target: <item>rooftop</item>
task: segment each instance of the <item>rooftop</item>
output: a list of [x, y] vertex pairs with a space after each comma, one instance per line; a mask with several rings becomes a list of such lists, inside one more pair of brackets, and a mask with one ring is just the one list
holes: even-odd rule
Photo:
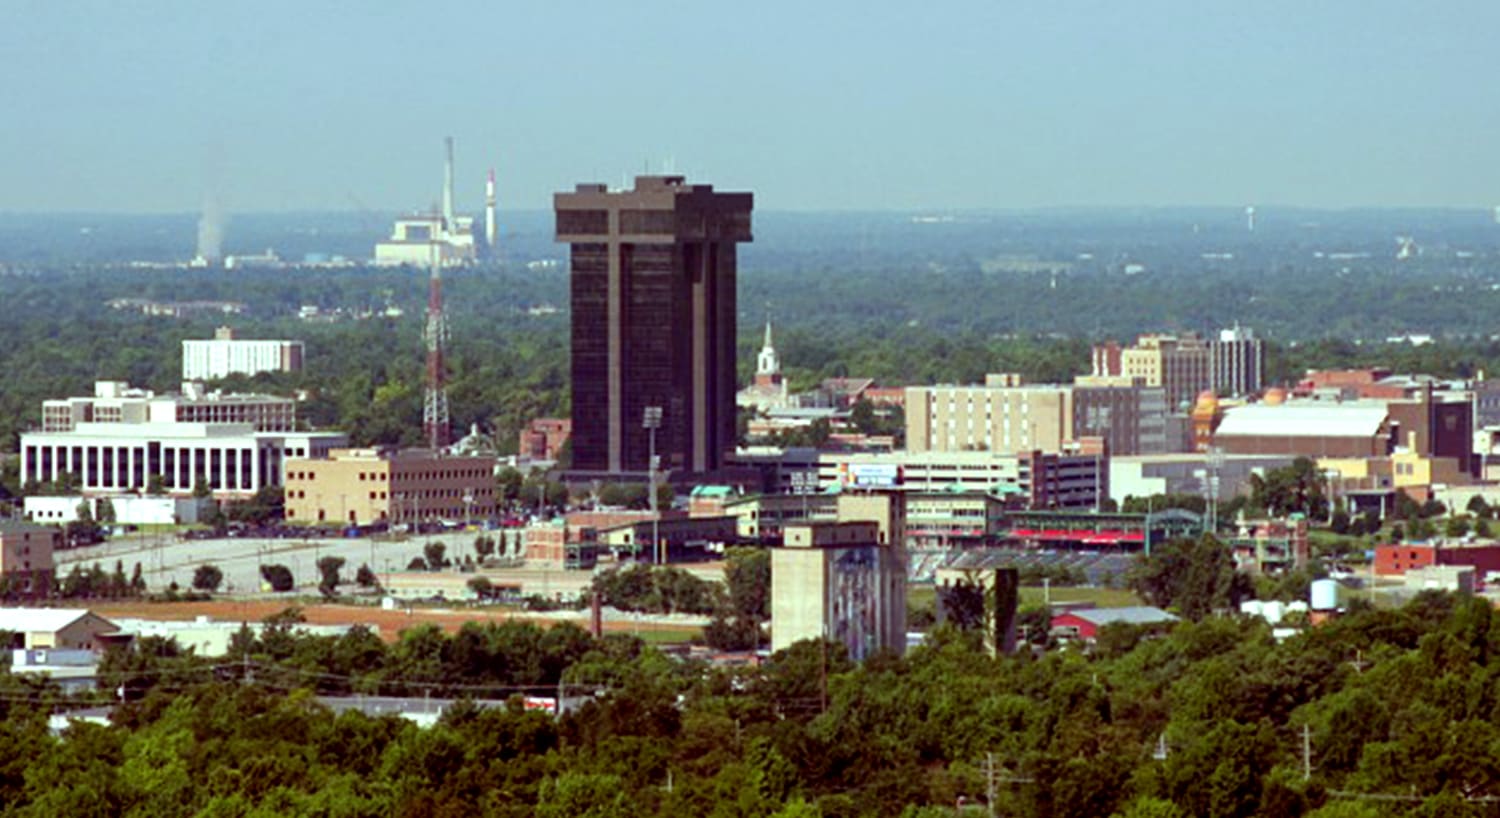
[[1229, 408], [1215, 434], [1219, 436], [1330, 437], [1369, 437], [1379, 434], [1388, 416], [1387, 405], [1382, 402], [1359, 402], [1337, 403], [1309, 402], [1278, 405], [1250, 405]]
[[44, 632], [55, 632], [63, 629], [91, 613], [88, 609], [39, 608], [0, 608], [0, 629], [17, 633]]
[[1148, 606], [1131, 606], [1133, 607], [1081, 609], [1073, 610], [1066, 612], [1097, 626], [1118, 623], [1131, 624], [1135, 625], [1165, 623], [1178, 621], [1178, 617], [1159, 608]]

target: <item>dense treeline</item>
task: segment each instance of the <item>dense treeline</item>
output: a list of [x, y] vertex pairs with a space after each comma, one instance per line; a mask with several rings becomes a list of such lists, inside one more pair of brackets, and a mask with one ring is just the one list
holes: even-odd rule
[[[1240, 321], [1268, 336], [1267, 373], [1272, 382], [1292, 380], [1307, 368], [1380, 364], [1396, 369], [1454, 376], [1500, 371], [1500, 343], [1487, 339], [1500, 298], [1482, 267], [1395, 268], [1392, 261], [1371, 260], [1365, 272], [1323, 276], [1296, 265], [1190, 274], [1121, 275], [1111, 269], [1076, 269], [1058, 276], [991, 270], [982, 257], [958, 257], [917, 277], [876, 260], [871, 268], [812, 268], [788, 258], [784, 270], [748, 269], [741, 274], [742, 379], [748, 381], [765, 309], [776, 318], [778, 350], [794, 389], [805, 389], [830, 376], [857, 375], [889, 383], [974, 382], [989, 372], [1018, 372], [1035, 382], [1062, 382], [1087, 369], [1089, 343], [1154, 330], [1208, 330]], [[426, 292], [424, 275], [417, 270], [363, 269], [234, 271], [79, 268], [43, 274], [0, 276], [0, 294], [11, 317], [0, 328], [0, 367], [6, 374], [0, 397], [0, 446], [13, 451], [18, 431], [38, 423], [42, 399], [88, 393], [94, 379], [124, 380], [163, 391], [179, 382], [181, 340], [210, 337], [216, 325], [227, 322], [247, 337], [296, 337], [308, 342], [305, 373], [230, 380], [226, 386], [305, 394], [303, 417], [313, 424], [348, 429], [357, 442], [416, 442], [420, 429], [422, 360], [420, 334]], [[451, 326], [449, 385], [453, 421], [461, 433], [474, 424], [494, 433], [503, 451], [512, 451], [519, 427], [532, 417], [567, 413], [568, 392], [567, 276], [556, 269], [483, 268], [451, 272], [444, 280]], [[105, 307], [112, 298], [237, 301], [248, 307], [242, 315], [203, 314], [178, 320]], [[1424, 346], [1372, 342], [1388, 333], [1432, 332], [1440, 341]], [[337, 320], [304, 321], [295, 316], [302, 305], [345, 313]]]
[[[665, 656], [628, 635], [594, 640], [578, 628], [470, 624], [450, 637], [431, 627], [412, 629], [390, 646], [361, 628], [339, 638], [298, 635], [294, 615], [280, 617], [262, 637], [241, 634], [228, 660], [212, 666], [154, 638], [108, 658], [105, 685], [124, 684], [128, 699], [107, 727], [78, 724], [51, 738], [40, 718], [57, 694], [8, 675], [1, 676], [0, 799], [5, 815], [528, 815], [897, 816], [948, 815], [960, 797], [977, 804], [993, 785], [999, 814], [1030, 816], [1460, 816], [1489, 814], [1485, 799], [1500, 796], [1500, 634], [1494, 610], [1483, 600], [1426, 591], [1401, 610], [1354, 609], [1346, 616], [1279, 643], [1259, 621], [1217, 617], [1183, 623], [1162, 639], [1120, 625], [1105, 630], [1095, 648], [993, 659], [967, 634], [942, 628], [904, 659], [886, 655], [853, 667], [837, 648], [802, 642], [757, 669], [718, 669]], [[457, 694], [479, 699], [558, 689], [569, 695], [586, 694], [590, 702], [556, 720], [515, 706], [489, 710], [457, 705], [429, 730], [386, 716], [331, 712], [310, 694]]]

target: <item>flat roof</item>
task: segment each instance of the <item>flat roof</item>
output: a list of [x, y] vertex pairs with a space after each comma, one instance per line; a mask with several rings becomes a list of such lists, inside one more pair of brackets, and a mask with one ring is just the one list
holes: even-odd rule
[[1067, 611], [1057, 616], [1072, 615], [1098, 626], [1117, 623], [1134, 624], [1153, 624], [1178, 621], [1178, 617], [1166, 611], [1150, 606], [1131, 606], [1133, 607], [1110, 608], [1076, 609]]
[[1223, 420], [1215, 432], [1215, 436], [1322, 437], [1371, 437], [1379, 434], [1389, 414], [1385, 403], [1370, 404], [1361, 402], [1336, 404], [1318, 403], [1302, 405], [1288, 404], [1277, 406], [1251, 405], [1226, 409]]

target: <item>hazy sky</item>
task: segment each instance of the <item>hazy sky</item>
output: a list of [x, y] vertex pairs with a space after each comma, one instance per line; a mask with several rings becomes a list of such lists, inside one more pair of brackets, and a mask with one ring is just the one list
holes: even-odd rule
[[479, 209], [485, 168], [498, 168], [503, 208], [547, 209], [552, 192], [589, 179], [617, 184], [627, 174], [673, 167], [722, 188], [751, 189], [764, 209], [917, 209], [1091, 205], [1287, 204], [1317, 206], [1500, 205], [1500, 3], [1490, 0], [1423, 3], [1356, 0], [1203, 2], [986, 0], [799, 2], [377, 2], [0, 0], [0, 211], [193, 211], [211, 189], [230, 211], [426, 207], [440, 197], [442, 136], [457, 137], [460, 206]]

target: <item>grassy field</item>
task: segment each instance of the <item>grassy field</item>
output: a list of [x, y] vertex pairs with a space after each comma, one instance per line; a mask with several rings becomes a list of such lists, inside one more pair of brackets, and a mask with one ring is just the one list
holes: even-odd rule
[[[1040, 587], [1022, 587], [1020, 605], [1024, 607], [1042, 605], [1046, 593], [1052, 603], [1091, 603], [1097, 607], [1106, 608], [1134, 606], [1144, 604], [1132, 591], [1119, 589], [1080, 587], [1076, 588], [1051, 588], [1049, 592]], [[935, 607], [936, 589], [931, 585], [911, 585], [908, 592], [908, 608]]]

